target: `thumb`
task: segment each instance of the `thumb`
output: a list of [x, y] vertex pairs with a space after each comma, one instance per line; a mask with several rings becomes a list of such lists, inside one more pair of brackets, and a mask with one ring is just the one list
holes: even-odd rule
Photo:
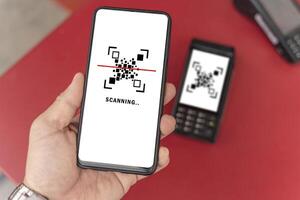
[[40, 117], [44, 120], [51, 126], [53, 126], [58, 129], [62, 129], [66, 127], [71, 121], [77, 110], [80, 106], [82, 98], [83, 93], [83, 89], [84, 77], [82, 73], [77, 73], [74, 77], [71, 83], [66, 90], [59, 95], [54, 102]]

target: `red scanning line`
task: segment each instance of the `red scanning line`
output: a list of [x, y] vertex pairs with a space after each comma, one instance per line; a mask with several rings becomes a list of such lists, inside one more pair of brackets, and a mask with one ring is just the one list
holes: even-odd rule
[[102, 65], [98, 65], [96, 66], [109, 68], [124, 69], [134, 70], [143, 71], [156, 72], [156, 70], [147, 69], [139, 68], [134, 68], [122, 67], [114, 66]]

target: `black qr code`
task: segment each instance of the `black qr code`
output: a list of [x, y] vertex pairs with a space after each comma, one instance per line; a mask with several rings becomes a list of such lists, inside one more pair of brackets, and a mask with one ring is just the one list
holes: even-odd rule
[[113, 89], [114, 86], [118, 85], [118, 82], [123, 84], [127, 81], [128, 82], [129, 81], [133, 83], [129, 84], [134, 88], [136, 92], [145, 93], [146, 89], [146, 83], [143, 82], [139, 77], [139, 73], [144, 72], [156, 72], [156, 70], [152, 69], [145, 69], [140, 67], [140, 66], [145, 60], [149, 58], [150, 52], [148, 49], [140, 49], [140, 51], [135, 55], [129, 58], [121, 58], [121, 53], [116, 46], [109, 46], [108, 48], [107, 55], [112, 57], [113, 64], [107, 65], [98, 65], [99, 67], [110, 68], [111, 68], [112, 72], [108, 78], [104, 80], [104, 89]]
[[216, 90], [214, 86], [217, 79], [224, 73], [222, 68], [221, 67], [217, 67], [212, 71], [208, 72], [203, 70], [201, 65], [200, 62], [196, 61], [195, 60], [192, 64], [192, 68], [194, 69], [196, 74], [196, 78], [189, 84], [187, 86], [186, 91], [192, 93], [199, 88], [203, 88], [207, 89], [208, 94], [210, 97], [211, 98], [217, 98], [219, 94]]

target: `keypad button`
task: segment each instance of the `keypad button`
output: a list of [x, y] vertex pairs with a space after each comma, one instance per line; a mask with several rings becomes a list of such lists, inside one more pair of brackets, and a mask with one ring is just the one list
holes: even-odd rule
[[208, 121], [207, 125], [210, 127], [215, 127], [216, 125], [215, 121]]
[[195, 116], [187, 115], [186, 118], [187, 120], [191, 121], [195, 121]]
[[196, 130], [197, 129], [205, 129], [205, 125], [197, 123], [195, 125]]
[[184, 127], [180, 124], [176, 124], [176, 127], [175, 125], [176, 130], [182, 130], [183, 128]]
[[199, 112], [198, 115], [198, 117], [202, 117], [202, 118], [206, 117], [206, 114], [202, 112]]
[[217, 118], [215, 114], [210, 114], [212, 113], [201, 111], [196, 110], [198, 109], [192, 109], [184, 107], [179, 106], [177, 109], [177, 112], [175, 116], [176, 118], [176, 130], [180, 132], [183, 132], [192, 134], [208, 138], [213, 136], [213, 131], [217, 125]]
[[203, 130], [196, 129], [192, 132], [196, 135], [203, 135]]
[[294, 40], [290, 39], [289, 39], [287, 43], [290, 48], [296, 47], [296, 42]]
[[288, 39], [287, 42], [288, 46], [289, 45], [293, 44], [293, 40], [292, 39]]
[[297, 53], [299, 50], [296, 45], [292, 45], [291, 48], [293, 52], [293, 53]]
[[187, 109], [184, 107], [178, 107], [178, 111], [181, 112], [186, 112]]
[[176, 115], [177, 118], [184, 118], [185, 115], [183, 113], [179, 112], [177, 112]]
[[192, 132], [193, 128], [192, 130], [192, 127], [186, 126], [182, 129], [186, 132]]
[[187, 126], [193, 126], [194, 124], [190, 121], [185, 121], [184, 125], [185, 124]]
[[192, 115], [196, 115], [197, 113], [197, 111], [192, 109], [188, 109], [187, 112], [188, 114]]
[[207, 121], [205, 119], [201, 118], [197, 118], [196, 121], [198, 123], [205, 123]]
[[294, 40], [297, 40], [295, 41], [299, 40], [300, 42], [300, 35], [299, 34], [295, 34], [297, 35], [294, 35]]
[[295, 40], [297, 39], [292, 40], [294, 39], [289, 39], [287, 42], [288, 45], [290, 49], [291, 49], [294, 54], [298, 54], [296, 53], [300, 52], [300, 41], [299, 39]]
[[184, 123], [184, 120], [181, 118], [176, 118], [176, 123], [180, 124]]

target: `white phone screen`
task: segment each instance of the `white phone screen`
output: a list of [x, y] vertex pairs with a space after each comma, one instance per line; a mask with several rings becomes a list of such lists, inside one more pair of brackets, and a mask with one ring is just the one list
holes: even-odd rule
[[166, 15], [158, 13], [153, 13], [105, 9], [100, 9], [96, 14], [94, 28], [88, 75], [83, 113], [81, 125], [81, 132], [78, 157], [80, 161], [147, 168], [152, 167], [154, 163], [155, 150], [158, 128], [160, 104], [165, 58], [169, 19]]

